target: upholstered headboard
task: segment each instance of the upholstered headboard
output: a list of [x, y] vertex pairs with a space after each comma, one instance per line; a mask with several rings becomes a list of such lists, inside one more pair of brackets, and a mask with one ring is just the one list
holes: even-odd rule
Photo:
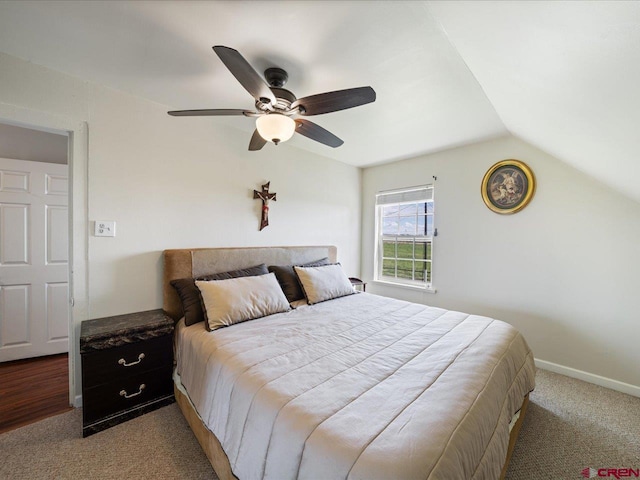
[[174, 249], [164, 251], [163, 302], [163, 308], [174, 320], [178, 320], [182, 315], [182, 308], [180, 300], [175, 290], [169, 283], [173, 280], [183, 278], [190, 278], [244, 268], [263, 263], [267, 265], [289, 265], [300, 264], [328, 257], [332, 263], [337, 262], [337, 250], [335, 246], [286, 246], [284, 247], [256, 247], [222, 248]]

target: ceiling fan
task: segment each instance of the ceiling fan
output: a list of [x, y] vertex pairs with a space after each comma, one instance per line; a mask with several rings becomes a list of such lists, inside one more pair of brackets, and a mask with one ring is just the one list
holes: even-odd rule
[[262, 78], [251, 66], [239, 52], [226, 46], [214, 46], [213, 50], [239, 82], [255, 99], [255, 111], [236, 109], [209, 109], [169, 111], [168, 114], [174, 116], [228, 116], [243, 115], [249, 117], [257, 117], [256, 127], [249, 145], [249, 151], [261, 150], [268, 141], [278, 144], [288, 140], [296, 132], [313, 140], [334, 148], [338, 147], [345, 142], [319, 125], [305, 119], [291, 117], [317, 115], [347, 109], [374, 102], [377, 94], [370, 86], [347, 89], [313, 95], [299, 99], [291, 92], [283, 88], [289, 78], [287, 72], [279, 68], [268, 68], [265, 72], [266, 83]]

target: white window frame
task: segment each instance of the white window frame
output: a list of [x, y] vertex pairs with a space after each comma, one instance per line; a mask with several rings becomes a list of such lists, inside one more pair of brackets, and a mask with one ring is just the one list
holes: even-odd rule
[[[376, 237], [374, 267], [374, 281], [394, 285], [424, 290], [435, 293], [433, 285], [433, 265], [435, 226], [435, 214], [434, 191], [433, 184], [376, 193], [375, 216], [375, 233]], [[403, 234], [387, 235], [383, 234], [383, 208], [393, 205], [399, 206], [425, 202], [431, 202], [433, 207], [430, 213], [425, 213], [425, 227], [427, 223], [427, 217], [433, 217], [431, 235], [421, 235], [417, 231], [415, 235]], [[397, 276], [397, 262], [396, 266], [396, 274], [392, 276], [383, 274], [383, 264], [385, 259], [389, 259], [414, 262], [418, 260], [430, 264], [430, 278], [426, 280], [426, 271], [424, 280], [403, 278]], [[430, 259], [415, 259], [415, 246], [412, 258], [400, 257], [396, 246], [395, 257], [384, 257], [384, 241], [391, 241], [397, 244], [407, 242], [430, 244]], [[415, 268], [412, 268], [412, 273], [415, 273]]]

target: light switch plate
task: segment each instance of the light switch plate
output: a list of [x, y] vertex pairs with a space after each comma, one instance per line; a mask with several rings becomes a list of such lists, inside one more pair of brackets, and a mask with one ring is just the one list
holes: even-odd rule
[[95, 236], [115, 237], [116, 233], [116, 225], [115, 221], [95, 221], [95, 233], [94, 231]]

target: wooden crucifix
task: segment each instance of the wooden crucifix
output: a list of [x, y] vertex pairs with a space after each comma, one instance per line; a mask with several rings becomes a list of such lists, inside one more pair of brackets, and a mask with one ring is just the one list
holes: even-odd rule
[[269, 208], [269, 204], [271, 200], [276, 201], [276, 193], [270, 193], [269, 188], [270, 182], [268, 182], [261, 186], [261, 191], [254, 190], [254, 194], [253, 199], [262, 199], [262, 211], [260, 227], [260, 231], [264, 228], [269, 225], [268, 218]]

